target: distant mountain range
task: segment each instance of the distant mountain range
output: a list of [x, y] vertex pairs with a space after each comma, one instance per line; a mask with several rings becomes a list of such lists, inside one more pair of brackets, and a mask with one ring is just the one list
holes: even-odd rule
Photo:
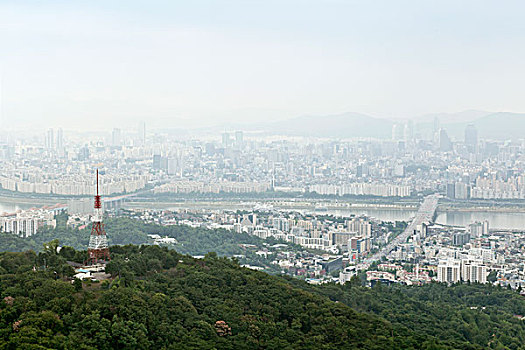
[[[390, 139], [392, 135], [392, 128], [395, 123], [403, 125], [410, 119], [392, 119], [373, 117], [365, 114], [348, 112], [348, 113], [319, 116], [303, 116], [277, 121], [265, 122], [223, 123], [192, 130], [174, 129], [169, 130], [172, 134], [183, 135], [197, 132], [211, 134], [216, 134], [227, 131], [241, 130], [269, 135], [279, 135], [336, 138], [367, 138]], [[468, 110], [463, 112], [453, 113], [441, 113], [429, 114], [413, 119], [415, 134], [425, 138], [431, 138], [433, 134], [435, 117], [439, 120], [440, 127], [444, 128], [454, 140], [463, 140], [465, 128], [469, 123], [476, 126], [479, 137], [484, 139], [505, 140], [511, 139], [515, 140], [525, 138], [525, 113], [497, 112], [492, 112], [473, 110]]]
[[340, 138], [364, 137], [387, 138], [391, 137], [392, 131], [393, 121], [371, 117], [367, 115], [356, 113], [347, 113], [342, 114], [323, 116], [305, 116], [272, 123], [265, 126], [266, 130], [272, 133], [299, 136], [333, 137]]
[[[478, 134], [481, 138], [502, 140], [509, 139], [520, 139], [525, 138], [525, 114], [521, 113], [498, 112], [487, 115], [470, 122], [470, 123], [475, 125], [478, 130]], [[462, 134], [465, 127], [468, 123], [458, 123], [454, 125], [452, 124], [449, 126], [457, 131], [458, 127]]]
[[[298, 117], [282, 121], [274, 122], [258, 126], [258, 130], [267, 132], [271, 134], [279, 134], [297, 136], [310, 136], [344, 138], [364, 137], [383, 138], [391, 138], [393, 124], [398, 123], [404, 124], [404, 120], [397, 120], [381, 119], [358, 113], [346, 113], [337, 115], [317, 116], [308, 116]], [[471, 110], [458, 113], [429, 114], [413, 120], [416, 132], [426, 136], [431, 135], [434, 125], [434, 117], [439, 118], [440, 126], [446, 129], [450, 136], [456, 139], [463, 139], [465, 127], [469, 124], [474, 124], [478, 130], [479, 137], [486, 139], [504, 140], [525, 138], [525, 114], [520, 113], [500, 112], [495, 113]]]
[[441, 124], [460, 123], [466, 122], [470, 122], [489, 115], [494, 113], [492, 112], [483, 111], [475, 110], [468, 110], [455, 113], [438, 113], [426, 114], [421, 116], [414, 119], [417, 123], [433, 123], [435, 118], [438, 118]]

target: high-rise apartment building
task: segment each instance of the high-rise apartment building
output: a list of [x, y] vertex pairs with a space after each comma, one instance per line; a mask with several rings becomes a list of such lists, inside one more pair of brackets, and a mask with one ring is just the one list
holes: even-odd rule
[[58, 128], [60, 129], [57, 129], [56, 138], [56, 149], [60, 151], [64, 148], [63, 132], [62, 128]]
[[465, 129], [465, 139], [464, 141], [468, 151], [474, 154], [477, 150], [478, 139], [478, 135], [476, 127], [472, 124], [469, 124]]
[[119, 147], [122, 146], [121, 131], [119, 128], [114, 128], [112, 132], [111, 145], [111, 146], [115, 147]]
[[140, 121], [138, 125], [138, 139], [137, 139], [140, 145], [145, 145], [146, 143], [146, 124], [144, 121]]
[[484, 220], [483, 222], [475, 222], [469, 225], [469, 230], [472, 237], [474, 237], [478, 238], [489, 234], [489, 224], [488, 220]]
[[452, 151], [452, 143], [445, 129], [440, 129], [439, 132], [439, 150], [443, 152], [447, 152]]
[[470, 233], [466, 232], [457, 232], [459, 233], [454, 233], [452, 237], [453, 245], [458, 246], [462, 246], [469, 242], [471, 237], [470, 238]]
[[243, 131], [236, 131], [235, 134], [235, 145], [238, 147], [242, 147], [244, 143]]
[[45, 138], [45, 147], [48, 149], [55, 149], [54, 130], [51, 128], [47, 130]]
[[439, 261], [437, 278], [439, 282], [454, 283], [461, 281], [466, 281], [482, 283], [487, 283], [487, 266], [480, 260], [462, 259], [464, 260], [454, 259], [450, 258], [450, 259]]
[[462, 263], [462, 280], [467, 281], [481, 283], [487, 283], [487, 266], [480, 261], [463, 260]]
[[372, 226], [370, 222], [369, 221], [362, 218], [354, 218], [354, 219], [346, 221], [346, 228], [351, 232], [356, 232], [360, 236], [367, 237], [371, 237], [372, 231]]
[[455, 185], [455, 198], [458, 199], [468, 199], [469, 195], [469, 190], [468, 185], [462, 182], [457, 182]]
[[404, 124], [404, 140], [408, 142], [413, 140], [414, 138], [414, 124], [412, 120], [410, 120]]
[[446, 194], [447, 198], [454, 199], [455, 197], [455, 184], [453, 183], [448, 183], [446, 186]]
[[401, 124], [395, 123], [392, 127], [392, 140], [402, 140], [404, 137], [404, 128]]
[[227, 147], [230, 146], [231, 141], [230, 134], [226, 132], [225, 132], [223, 133], [222, 134], [222, 145], [223, 147]]
[[459, 260], [455, 259], [447, 259], [449, 260], [440, 261], [438, 265], [437, 277], [439, 282], [454, 283], [461, 281], [461, 264]]

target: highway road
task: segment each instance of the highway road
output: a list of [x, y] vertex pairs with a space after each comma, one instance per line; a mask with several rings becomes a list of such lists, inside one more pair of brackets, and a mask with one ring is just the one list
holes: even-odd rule
[[406, 242], [407, 238], [412, 235], [417, 226], [425, 222], [432, 222], [439, 200], [439, 195], [428, 195], [424, 200], [414, 218], [412, 221], [402, 233], [396, 237], [378, 252], [367, 258], [362, 262], [368, 265], [375, 261], [380, 261], [396, 248], [400, 244]]

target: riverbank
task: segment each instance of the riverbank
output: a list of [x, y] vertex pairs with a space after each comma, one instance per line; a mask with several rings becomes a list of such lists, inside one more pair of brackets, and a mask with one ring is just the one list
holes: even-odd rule
[[314, 209], [318, 211], [329, 210], [364, 209], [379, 210], [417, 210], [419, 206], [416, 204], [402, 205], [398, 204], [362, 203], [336, 202], [300, 201], [214, 201], [194, 201], [190, 200], [182, 201], [138, 201], [134, 200], [123, 203], [123, 207], [128, 208], [151, 208], [155, 209], [168, 208], [242, 208], [251, 209], [258, 208], [262, 209], [267, 208], [271, 208], [287, 210], [305, 210]]
[[445, 204], [441, 204], [437, 207], [439, 212], [475, 212], [508, 213], [514, 213], [516, 212], [521, 213], [525, 213], [525, 205], [521, 206], [500, 206], [496, 207], [492, 206], [471, 206], [467, 207], [461, 206], [462, 207], [453, 206], [449, 206]]
[[[256, 207], [264, 208], [265, 207], [286, 210], [314, 210], [320, 212], [326, 210], [386, 210], [413, 211], [419, 208], [420, 203], [415, 200], [405, 201], [394, 200], [390, 203], [384, 199], [359, 198], [351, 199], [313, 198], [292, 198], [288, 199], [282, 198], [250, 198], [242, 199], [216, 198], [175, 198], [171, 199], [163, 198], [131, 198], [124, 202], [124, 208], [148, 208], [157, 209], [180, 208], [203, 208], [218, 209], [223, 208], [227, 209], [238, 208], [246, 210], [252, 210]], [[445, 199], [438, 207], [438, 212], [447, 213], [458, 212], [525, 213], [525, 202], [493, 201], [486, 202], [480, 201], [474, 201], [450, 202]], [[65, 203], [72, 198], [48, 195], [43, 196], [4, 191], [0, 191], [0, 203], [17, 206], [29, 207], [33, 206], [38, 207], [60, 203]]]
[[40, 206], [66, 203], [68, 201], [62, 198], [41, 198], [19, 197], [10, 197], [0, 196], [0, 202], [9, 204], [22, 205]]

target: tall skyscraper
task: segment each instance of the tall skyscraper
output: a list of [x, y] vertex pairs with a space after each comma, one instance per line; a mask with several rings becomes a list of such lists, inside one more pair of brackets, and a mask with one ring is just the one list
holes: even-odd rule
[[404, 128], [400, 124], [396, 123], [392, 125], [392, 140], [399, 140], [403, 139]]
[[433, 125], [433, 129], [434, 133], [437, 133], [440, 129], [440, 121], [438, 117], [435, 117], [434, 120]]
[[89, 149], [87, 146], [87, 145], [79, 149], [77, 159], [80, 161], [84, 161], [89, 159], [90, 157], [90, 153]]
[[237, 147], [242, 147], [244, 141], [243, 140], [243, 131], [236, 131], [235, 134], [235, 143]]
[[54, 133], [53, 129], [51, 128], [47, 130], [46, 134], [45, 143], [45, 147], [48, 149], [53, 149], [55, 148]]
[[446, 186], [446, 196], [451, 199], [454, 199], [455, 197], [455, 184], [453, 183], [448, 183]]
[[445, 129], [443, 129], [443, 128], [439, 130], [439, 150], [443, 152], [447, 152], [452, 150], [452, 143]]
[[468, 185], [462, 182], [456, 182], [455, 185], [455, 198], [458, 199], [467, 199], [468, 197]]
[[140, 121], [138, 127], [138, 140], [141, 145], [145, 145], [146, 143], [146, 124], [144, 121]]
[[112, 132], [112, 136], [111, 145], [114, 147], [119, 147], [122, 145], [121, 136], [121, 130], [118, 128], [114, 128]]
[[477, 151], [478, 139], [478, 135], [476, 127], [472, 124], [469, 124], [465, 129], [465, 144], [469, 152], [474, 153]]
[[224, 147], [228, 147], [230, 144], [230, 134], [226, 132], [225, 131], [222, 135], [222, 144]]
[[58, 150], [62, 150], [64, 146], [63, 136], [63, 132], [62, 128], [60, 128], [57, 130], [56, 137], [56, 149]]
[[404, 126], [404, 140], [407, 141], [412, 141], [414, 137], [414, 125], [412, 120], [410, 120], [406, 122]]

